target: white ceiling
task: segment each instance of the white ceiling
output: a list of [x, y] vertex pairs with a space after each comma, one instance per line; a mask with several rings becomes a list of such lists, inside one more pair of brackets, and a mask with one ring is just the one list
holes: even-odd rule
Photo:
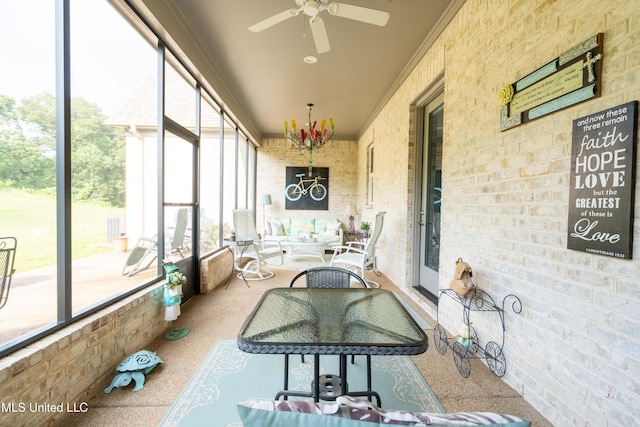
[[[307, 122], [307, 103], [314, 103], [312, 120], [335, 118], [336, 138], [355, 140], [382, 103], [395, 89], [407, 72], [463, 4], [465, 0], [345, 0], [341, 2], [390, 12], [390, 18], [386, 26], [380, 27], [331, 15], [325, 10], [318, 15], [324, 20], [332, 50], [323, 54], [317, 54], [307, 17], [302, 13], [259, 33], [249, 32], [248, 27], [264, 19], [288, 9], [297, 8], [295, 0], [174, 0], [180, 10], [199, 36], [218, 66], [242, 107], [253, 120], [263, 137], [283, 135], [283, 121], [295, 119], [302, 124]], [[307, 54], [319, 57], [317, 64], [306, 64], [302, 60]]]

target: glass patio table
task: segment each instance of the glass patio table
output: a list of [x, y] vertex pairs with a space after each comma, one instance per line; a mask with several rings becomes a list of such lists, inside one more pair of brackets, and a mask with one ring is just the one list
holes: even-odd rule
[[[380, 395], [371, 389], [371, 355], [414, 355], [426, 352], [428, 345], [427, 336], [398, 300], [393, 293], [383, 289], [357, 288], [336, 289], [316, 288], [276, 288], [266, 291], [243, 325], [237, 339], [239, 349], [249, 353], [285, 355], [284, 379], [284, 389], [276, 395], [276, 399], [289, 396], [313, 397], [316, 402], [320, 399], [331, 400], [340, 395], [376, 397], [380, 407]], [[288, 357], [292, 354], [314, 355], [314, 380], [310, 392], [288, 390]], [[346, 355], [367, 355], [367, 391], [348, 391]], [[320, 355], [340, 355], [340, 377], [329, 375], [319, 376]], [[328, 385], [329, 390], [321, 390], [321, 384]]]

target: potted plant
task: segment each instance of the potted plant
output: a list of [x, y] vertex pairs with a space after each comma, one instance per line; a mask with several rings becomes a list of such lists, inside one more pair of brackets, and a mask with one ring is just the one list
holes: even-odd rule
[[361, 223], [360, 228], [365, 236], [368, 236], [371, 226], [369, 222], [364, 221], [362, 222]]
[[165, 286], [169, 289], [171, 296], [175, 296], [182, 295], [182, 287], [186, 282], [186, 278], [177, 268], [174, 264], [170, 263], [165, 264], [165, 270], [167, 273], [165, 282]]

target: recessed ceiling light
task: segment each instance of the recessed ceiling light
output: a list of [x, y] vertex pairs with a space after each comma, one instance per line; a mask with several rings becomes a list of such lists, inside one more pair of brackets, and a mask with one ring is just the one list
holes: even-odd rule
[[313, 64], [317, 62], [318, 60], [319, 59], [315, 56], [311, 55], [307, 56], [306, 55], [303, 59], [304, 62], [308, 64]]

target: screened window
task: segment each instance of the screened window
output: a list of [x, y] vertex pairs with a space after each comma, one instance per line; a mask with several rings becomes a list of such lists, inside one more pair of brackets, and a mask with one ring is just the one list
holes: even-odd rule
[[223, 174], [223, 185], [222, 194], [223, 206], [222, 219], [224, 228], [233, 229], [233, 219], [232, 210], [239, 208], [237, 190], [238, 186], [237, 161], [238, 156], [237, 143], [237, 136], [235, 126], [225, 118], [222, 137], [223, 149], [223, 162], [222, 166]]
[[374, 201], [374, 145], [373, 143], [368, 146], [367, 165], [367, 204], [372, 205]]
[[257, 151], [255, 146], [251, 142], [247, 140], [248, 148], [248, 171], [247, 194], [248, 203], [246, 208], [255, 210], [256, 190], [256, 178], [257, 156]]
[[[18, 244], [13, 284], [7, 304], [0, 312], [0, 357], [161, 279], [158, 246], [133, 274], [129, 268], [138, 261], [136, 248], [175, 231], [185, 210], [189, 219], [181, 249], [186, 259], [195, 252], [202, 256], [221, 248], [221, 239], [232, 230], [231, 208], [254, 206], [256, 149], [239, 125], [223, 113], [211, 94], [206, 93], [165, 44], [130, 10], [117, 11], [108, 0], [69, 0], [69, 22], [62, 22], [64, 2], [45, 0], [7, 0], [0, 2], [0, 35], [5, 41], [3, 56], [11, 59], [11, 66], [0, 67], [0, 236], [16, 236]], [[56, 33], [69, 29], [70, 41], [68, 50], [56, 45]], [[162, 58], [166, 58], [164, 91], [159, 89], [158, 66]], [[195, 249], [191, 244], [194, 223], [198, 227], [200, 246]], [[166, 120], [160, 120], [158, 107], [162, 94]], [[56, 76], [68, 76], [69, 86], [56, 83]], [[199, 206], [198, 222], [191, 219]], [[55, 182], [61, 171], [66, 179]], [[164, 153], [164, 162], [159, 170], [159, 159]]]
[[237, 178], [238, 186], [237, 190], [238, 200], [238, 208], [244, 209], [248, 208], [248, 177], [249, 143], [239, 131], [238, 136], [237, 152], [238, 150], [237, 169]]
[[200, 155], [200, 180], [202, 184], [200, 194], [200, 206], [202, 222], [200, 239], [202, 255], [221, 247], [223, 237], [230, 234], [231, 228], [221, 227], [222, 206], [221, 201], [223, 165], [221, 159], [221, 114], [211, 99], [207, 95], [202, 95]]
[[[153, 123], [157, 117], [156, 72], [156, 50], [106, 1], [73, 0], [70, 4], [71, 110], [71, 185], [72, 207], [71, 217], [72, 277], [73, 313], [78, 312], [121, 292], [133, 289], [156, 275], [156, 260], [152, 261], [149, 269], [130, 277], [121, 274], [130, 254], [129, 249], [135, 245], [139, 237], [154, 237], [157, 229], [157, 216], [144, 214], [156, 211], [157, 197], [157, 154], [154, 132], [148, 132], [146, 138], [139, 130], [144, 122]], [[145, 83], [149, 84], [149, 90], [144, 91]]]
[[[55, 40], [55, 2], [48, 0], [5, 0], [0, 3], [0, 38], [5, 41], [2, 48], [3, 63], [0, 67], [0, 236], [11, 236], [17, 238], [17, 252], [14, 266], [23, 278], [14, 277], [7, 304], [0, 312], [0, 346], [28, 332], [56, 320], [56, 209], [55, 84], [55, 43], [43, 43], [43, 40]], [[46, 296], [36, 301], [31, 297], [35, 293]]]
[[165, 83], [165, 94], [166, 98], [165, 105], [165, 115], [191, 131], [195, 133], [196, 113], [195, 81], [182, 70], [174, 56], [170, 52], [166, 52], [167, 62], [165, 69], [166, 76]]

